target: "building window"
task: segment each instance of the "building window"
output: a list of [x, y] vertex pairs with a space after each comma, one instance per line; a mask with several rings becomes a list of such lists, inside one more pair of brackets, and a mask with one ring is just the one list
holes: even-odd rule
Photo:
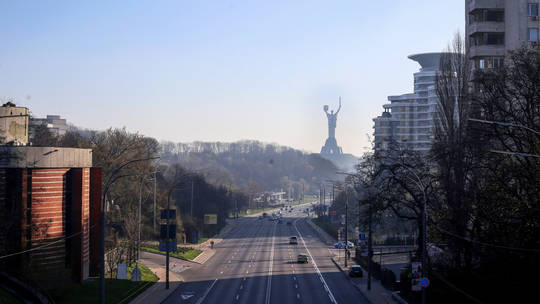
[[478, 64], [478, 68], [483, 69], [485, 69], [486, 68], [485, 59], [479, 59]]
[[538, 3], [528, 3], [528, 10], [527, 8], [528, 16], [531, 17], [538, 17]]
[[480, 69], [491, 69], [502, 68], [504, 64], [504, 57], [488, 57], [484, 58], [477, 59], [477, 63], [476, 67]]
[[538, 42], [538, 28], [529, 28], [528, 31], [528, 36], [529, 42]]

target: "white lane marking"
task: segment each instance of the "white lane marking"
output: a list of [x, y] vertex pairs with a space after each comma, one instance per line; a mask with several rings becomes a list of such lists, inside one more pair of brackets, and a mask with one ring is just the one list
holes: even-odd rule
[[207, 296], [210, 291], [218, 280], [217, 278], [216, 278], [206, 291], [200, 299], [199, 297], [199, 300], [195, 303], [197, 304], [201, 304]]
[[337, 304], [337, 302], [333, 294], [329, 288], [320, 271], [316, 263], [316, 262], [310, 252], [301, 234], [296, 225], [296, 222], [300, 219], [296, 219], [293, 223], [294, 226], [307, 252], [311, 259], [313, 265], [329, 297], [332, 303]]
[[272, 243], [270, 255], [270, 260], [269, 273], [267, 281], [266, 298], [265, 304], [270, 304], [271, 288], [272, 275], [273, 265], [274, 252], [275, 234], [277, 224], [274, 224], [274, 228], [272, 234]]
[[243, 289], [243, 285], [241, 283], [240, 288], [241, 291]]
[[239, 294], [237, 294], [235, 298], [236, 298], [237, 301], [239, 298]]
[[297, 299], [300, 299], [300, 295], [301, 294], [297, 293]]
[[296, 277], [294, 277], [293, 278], [296, 282]]

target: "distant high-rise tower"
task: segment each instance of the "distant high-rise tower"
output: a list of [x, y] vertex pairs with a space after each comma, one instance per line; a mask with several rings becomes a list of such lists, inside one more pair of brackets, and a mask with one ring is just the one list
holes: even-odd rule
[[374, 123], [375, 150], [379, 151], [388, 149], [390, 143], [394, 142], [402, 144], [411, 150], [420, 151], [429, 151], [431, 145], [437, 111], [438, 103], [435, 87], [436, 75], [439, 70], [440, 57], [445, 53], [426, 53], [408, 56], [408, 58], [419, 63], [421, 67], [420, 71], [414, 74], [414, 93], [405, 94], [397, 96], [388, 96], [390, 103], [383, 106], [385, 110], [381, 116], [373, 119]]
[[537, 45], [539, 41], [539, 0], [465, 0], [466, 40], [466, 45], [469, 56], [475, 69], [481, 69], [496, 68], [502, 66], [508, 51], [516, 49], [524, 45]]

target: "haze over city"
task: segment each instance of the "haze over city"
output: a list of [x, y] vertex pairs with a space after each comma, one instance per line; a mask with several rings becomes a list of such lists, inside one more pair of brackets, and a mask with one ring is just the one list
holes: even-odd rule
[[383, 304], [528, 303], [537, 298], [540, 249], [540, 0], [267, 0], [234, 0], [0, 1], [0, 303], [161, 304]]
[[373, 134], [373, 118], [380, 114], [388, 96], [412, 92], [412, 74], [418, 70], [418, 64], [406, 58], [410, 54], [442, 51], [456, 32], [464, 28], [463, 0], [385, 1], [138, 1], [126, 2], [96, 1], [84, 3], [68, 1], [42, 1], [36, 2], [2, 1], [0, 5], [0, 36], [4, 42], [0, 52], [0, 97], [30, 108], [34, 115], [59, 114], [78, 127], [102, 130], [111, 127], [120, 127], [162, 140], [179, 142], [204, 141], [231, 141], [250, 139], [276, 143], [318, 153], [326, 137], [326, 119], [322, 110], [324, 104], [336, 110], [339, 95], [343, 97], [343, 108], [338, 119], [336, 137], [344, 152], [359, 155], [370, 146], [367, 138]]

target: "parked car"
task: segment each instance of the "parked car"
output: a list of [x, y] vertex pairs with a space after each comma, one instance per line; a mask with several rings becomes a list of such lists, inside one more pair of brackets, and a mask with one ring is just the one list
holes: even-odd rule
[[307, 255], [303, 254], [299, 254], [297, 257], [297, 262], [300, 263], [308, 263], [309, 260]]
[[[342, 249], [344, 248], [345, 244], [344, 242], [337, 242], [339, 243], [335, 243], [334, 246], [335, 248]], [[354, 244], [352, 242], [348, 241], [347, 244], [347, 248], [350, 249], [354, 249]]]
[[352, 277], [363, 277], [363, 272], [361, 266], [357, 265], [352, 265], [349, 271], [349, 276]]
[[298, 244], [297, 239], [297, 237], [295, 236], [291, 236], [289, 240], [289, 244]]
[[279, 218], [278, 223], [281, 224], [282, 222], [281, 218], [280, 220]]
[[288, 225], [292, 225], [293, 224], [289, 221], [288, 220], [286, 224]]

